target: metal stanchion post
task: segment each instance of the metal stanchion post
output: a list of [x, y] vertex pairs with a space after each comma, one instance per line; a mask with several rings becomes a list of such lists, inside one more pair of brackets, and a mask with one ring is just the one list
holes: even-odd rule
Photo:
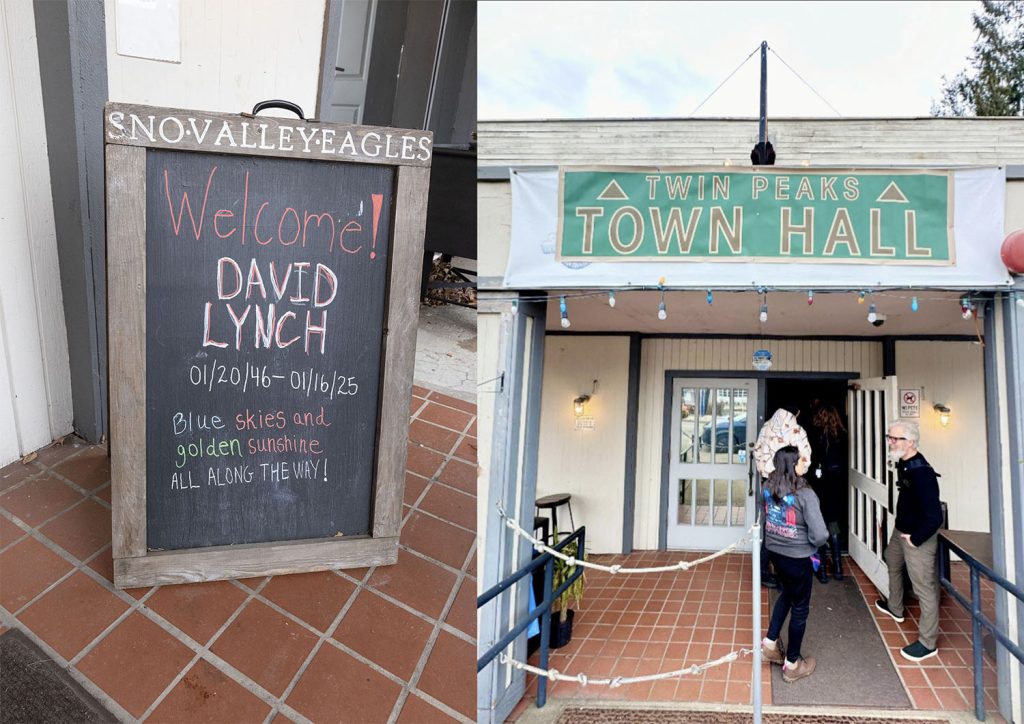
[[753, 638], [753, 724], [762, 724], [762, 682], [761, 629], [761, 528], [760, 523], [755, 523], [752, 529], [753, 573], [753, 614], [752, 618]]

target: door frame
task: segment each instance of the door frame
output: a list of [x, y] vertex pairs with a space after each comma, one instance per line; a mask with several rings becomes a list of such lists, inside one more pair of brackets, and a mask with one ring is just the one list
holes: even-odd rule
[[[756, 397], [761, 386], [755, 376], [750, 377], [708, 378], [677, 377], [673, 379], [670, 394], [674, 414], [670, 419], [668, 433], [670, 445], [665, 461], [669, 474], [670, 486], [684, 474], [679, 469], [678, 455], [681, 433], [679, 429], [678, 407], [675, 403], [677, 391], [681, 394], [686, 387], [698, 387], [703, 390], [714, 389], [721, 391], [733, 388], [728, 386], [731, 379], [748, 391], [746, 415], [747, 427], [746, 436], [750, 443], [743, 446], [744, 462], [720, 463], [714, 460], [703, 463], [698, 459], [687, 464], [695, 467], [685, 474], [691, 478], [720, 480], [719, 474], [725, 474], [725, 470], [712, 472], [705, 469], [698, 473], [696, 467], [725, 465], [736, 470], [724, 477], [729, 482], [730, 500], [733, 482], [747, 477], [750, 492], [744, 495], [745, 520], [741, 527], [728, 523], [723, 526], [711, 524], [705, 526], [685, 524], [678, 520], [679, 497], [679, 493], [671, 490], [666, 523], [667, 533], [673, 533], [673, 529], [686, 528], [678, 532], [672, 550], [703, 550], [707, 549], [694, 544], [700, 538], [689, 539], [688, 532], [706, 531], [712, 550], [734, 543], [736, 531], [745, 532], [746, 528], [753, 523], [756, 512], [751, 476], [753, 471], [752, 465], [753, 429], [757, 428], [759, 402]], [[712, 413], [711, 435], [714, 439], [710, 452], [712, 458], [716, 457], [718, 413]], [[709, 491], [712, 509], [717, 507], [714, 502], [715, 489], [713, 485]], [[749, 546], [745, 543], [736, 550], [749, 551]], [[687, 538], [684, 545], [680, 545], [679, 536]], [[731, 518], [733, 502], [727, 515]], [[671, 474], [674, 467], [677, 474]]]
[[[497, 504], [501, 502], [515, 520], [532, 521], [535, 509], [541, 405], [547, 309], [545, 302], [488, 302], [486, 295], [480, 302], [483, 313], [500, 314], [501, 320], [498, 361], [501, 376], [487, 385], [489, 391], [480, 394], [496, 394], [491, 426], [492, 444], [486, 510], [479, 511], [478, 519], [486, 532], [478, 552], [481, 562], [477, 584], [479, 592], [490, 588], [531, 560], [533, 549], [507, 530], [498, 513]], [[477, 675], [477, 721], [486, 724], [504, 722], [526, 691], [525, 673], [495, 659]], [[514, 585], [477, 612], [478, 631], [477, 655], [484, 653], [507, 632], [511, 620], [521, 620], [529, 611], [530, 578]], [[527, 636], [525, 632], [511, 645], [513, 658], [523, 661], [527, 658]]]
[[[34, 13], [36, 38], [40, 60], [39, 75], [47, 151], [43, 163], [49, 165], [49, 181], [61, 283], [60, 290], [63, 319], [61, 334], [66, 334], [74, 433], [94, 443], [109, 435], [107, 328], [105, 177], [103, 107], [108, 99], [105, 10], [103, 2], [33, 2], [30, 12]], [[23, 90], [28, 77], [13, 76], [15, 91]]]
[[[857, 372], [813, 372], [793, 371], [763, 372], [756, 370], [690, 370], [672, 369], [664, 371], [661, 471], [659, 517], [658, 550], [667, 552], [668, 516], [670, 500], [670, 480], [668, 460], [671, 450], [671, 424], [673, 383], [676, 378], [695, 378], [755, 379], [757, 383], [757, 403], [756, 426], [758, 430], [763, 426], [765, 417], [766, 387], [768, 379], [842, 380], [847, 381], [859, 379], [862, 373]], [[755, 498], [760, 492], [760, 477], [755, 473]]]

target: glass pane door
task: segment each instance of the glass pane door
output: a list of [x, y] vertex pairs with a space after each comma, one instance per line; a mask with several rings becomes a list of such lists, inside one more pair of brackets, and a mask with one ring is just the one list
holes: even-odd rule
[[671, 391], [672, 396], [669, 467], [670, 494], [668, 528], [668, 547], [679, 549], [714, 550], [738, 539], [752, 522], [753, 498], [749, 494], [750, 448], [756, 438], [756, 380], [738, 379], [697, 379], [674, 379]]

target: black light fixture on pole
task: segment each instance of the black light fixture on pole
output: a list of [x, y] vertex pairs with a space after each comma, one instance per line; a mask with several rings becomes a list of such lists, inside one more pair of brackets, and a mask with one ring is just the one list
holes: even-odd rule
[[751, 161], [753, 165], [774, 165], [776, 156], [771, 143], [766, 140], [767, 108], [767, 52], [768, 48], [767, 41], [762, 41], [761, 46], [760, 104], [759, 137], [759, 141], [753, 148], [751, 152]]

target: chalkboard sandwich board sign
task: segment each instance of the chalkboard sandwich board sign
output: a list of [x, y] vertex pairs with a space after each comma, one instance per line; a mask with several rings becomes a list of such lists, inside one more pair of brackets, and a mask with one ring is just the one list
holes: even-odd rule
[[121, 588], [395, 563], [397, 556], [432, 136], [425, 131], [328, 124], [305, 120], [213, 113], [111, 103], [105, 107], [105, 134], [114, 583]]

